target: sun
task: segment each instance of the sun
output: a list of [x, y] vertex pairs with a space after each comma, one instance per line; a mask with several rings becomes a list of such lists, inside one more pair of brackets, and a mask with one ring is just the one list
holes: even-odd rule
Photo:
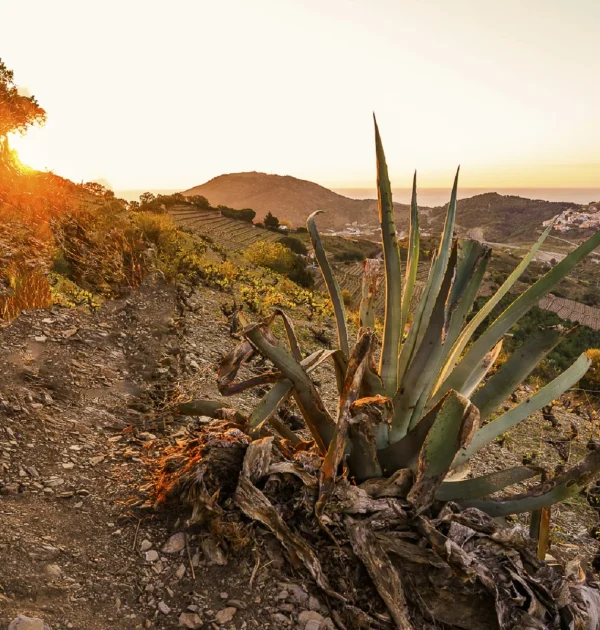
[[9, 143], [11, 148], [16, 152], [20, 162], [24, 165], [33, 169], [43, 171], [49, 169], [49, 154], [48, 149], [42, 129], [34, 128], [28, 131], [25, 135], [13, 134], [9, 134]]

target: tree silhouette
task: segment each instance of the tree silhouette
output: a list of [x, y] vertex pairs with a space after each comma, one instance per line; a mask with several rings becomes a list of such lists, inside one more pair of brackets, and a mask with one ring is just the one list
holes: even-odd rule
[[20, 93], [14, 82], [14, 73], [0, 60], [0, 139], [3, 143], [8, 133], [24, 133], [28, 127], [37, 124], [43, 124], [46, 119], [46, 112], [38, 104], [34, 96], [26, 96]]

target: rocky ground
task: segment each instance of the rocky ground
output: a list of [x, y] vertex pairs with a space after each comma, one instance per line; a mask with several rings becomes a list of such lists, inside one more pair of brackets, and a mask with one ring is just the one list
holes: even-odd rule
[[[63, 309], [28, 312], [0, 331], [0, 629], [20, 615], [42, 619], [50, 629], [175, 628], [286, 628], [312, 630], [337, 627], [323, 595], [316, 592], [306, 576], [290, 569], [276, 540], [264, 532], [234, 550], [209, 531], [185, 528], [185, 513], [142, 509], [149, 466], [187, 432], [186, 421], [169, 413], [168, 403], [178, 395], [216, 398], [215, 371], [219, 359], [235, 344], [220, 306], [228, 302], [227, 296], [202, 287], [189, 303], [194, 309], [179, 309], [175, 290], [153, 280], [127, 297], [107, 303], [95, 314]], [[562, 440], [576, 423], [580, 437], [571, 449], [575, 455], [596, 428], [590, 418], [562, 412], [556, 430], [540, 420], [512, 434], [506, 444], [494, 444], [479, 465], [482, 472], [519, 462], [525, 454], [553, 464], [560, 461], [555, 447], [544, 439]], [[555, 544], [577, 546], [590, 555], [598, 544], [586, 533], [596, 517], [582, 498], [555, 510]], [[246, 411], [258, 398], [251, 392], [228, 401]], [[327, 401], [335, 401], [330, 374], [319, 374]], [[42, 630], [43, 625], [23, 620], [11, 626], [11, 630]], [[299, 337], [313, 346], [307, 321], [298, 326]]]

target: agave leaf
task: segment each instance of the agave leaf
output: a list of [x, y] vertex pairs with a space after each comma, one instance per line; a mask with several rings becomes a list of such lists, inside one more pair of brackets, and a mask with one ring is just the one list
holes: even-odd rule
[[268, 319], [269, 323], [276, 315], [282, 318], [284, 326], [292, 354], [296, 359], [300, 360], [302, 359], [302, 355], [297, 338], [292, 321], [282, 309], [276, 308], [273, 312], [272, 316]]
[[418, 267], [420, 240], [420, 236], [416, 186], [417, 182], [416, 170], [414, 174], [411, 202], [410, 231], [404, 291], [402, 296], [401, 319], [400, 329], [402, 334], [407, 323], [417, 275]]
[[439, 371], [451, 349], [464, 323], [466, 317], [471, 309], [487, 267], [492, 250], [475, 241], [468, 240], [462, 242], [462, 255], [446, 308], [447, 313], [446, 320], [448, 322], [443, 345], [435, 348], [433, 360], [436, 369], [430, 369], [427, 381], [422, 380], [422, 392], [413, 412], [410, 427], [418, 422], [429, 400]]
[[467, 345], [474, 332], [506, 294], [522, 274], [528, 266], [552, 229], [551, 224], [542, 234], [538, 240], [493, 296], [488, 300], [469, 322], [458, 338], [447, 361], [438, 381], [438, 385], [441, 384], [454, 367], [464, 349]]
[[461, 391], [464, 396], [470, 398], [479, 385], [493, 366], [501, 352], [503, 344], [503, 340], [500, 340], [486, 355], [471, 375]]
[[289, 351], [281, 346], [275, 346], [271, 344], [263, 333], [259, 325], [251, 325], [244, 330], [244, 334], [258, 350], [262, 354], [271, 361], [284, 377], [291, 381], [293, 385], [293, 395], [309, 429], [319, 449], [324, 453], [333, 436], [335, 426], [333, 421], [324, 406], [318, 391], [303, 367], [293, 356]]
[[315, 216], [324, 211], [315, 211], [307, 218], [307, 227], [311, 240], [315, 254], [315, 256], [320, 268], [332, 302], [337, 325], [338, 339], [339, 346], [346, 357], [349, 353], [348, 334], [345, 309], [339, 285], [334, 275], [326, 255], [315, 221]]
[[390, 435], [390, 441], [395, 442], [405, 436], [410, 426], [416, 425], [416, 420], [411, 422], [417, 404], [424, 388], [433, 381], [437, 373], [438, 365], [438, 359], [442, 351], [444, 331], [446, 320], [446, 301], [450, 292], [457, 260], [457, 243], [453, 247], [436, 303], [427, 326], [426, 334], [402, 380], [400, 387], [394, 398], [394, 413]]
[[[277, 410], [288, 398], [292, 394], [293, 385], [287, 378], [275, 384], [265, 395], [254, 409], [249, 417], [248, 422], [250, 428], [254, 434], [260, 431], [266, 421], [269, 421]], [[307, 374], [309, 374], [322, 364], [322, 362], [339, 351], [332, 351], [318, 350], [301, 361], [301, 365], [306, 369]], [[290, 439], [288, 435], [286, 439]]]
[[200, 399], [178, 404], [174, 409], [178, 413], [187, 416], [204, 416], [217, 419], [230, 419], [240, 424], [245, 425], [247, 421], [246, 417], [238, 411], [227, 407], [227, 404], [219, 401]]
[[417, 306], [412, 324], [407, 337], [401, 349], [398, 360], [398, 383], [402, 384], [407, 370], [413, 358], [414, 354], [420, 346], [423, 337], [428, 326], [432, 311], [435, 305], [446, 271], [451, 250], [456, 210], [456, 202], [458, 179], [458, 172], [457, 170], [443, 232], [439, 247], [432, 260], [429, 274], [420, 300]]
[[398, 381], [398, 358], [402, 332], [401, 326], [402, 298], [402, 285], [400, 256], [397, 239], [392, 194], [383, 147], [376, 120], [374, 118], [377, 167], [377, 183], [379, 220], [381, 228], [385, 274], [385, 309], [384, 324], [379, 373], [387, 395], [391, 396], [396, 392]]
[[484, 356], [520, 318], [534, 306], [540, 299], [554, 288], [571, 270], [579, 261], [600, 245], [600, 230], [569, 254], [560, 262], [513, 302], [474, 343], [447, 378], [438, 391], [438, 395], [449, 389], [455, 389], [460, 391]]
[[426, 297], [426, 302], [417, 340], [417, 346], [419, 346], [425, 334], [428, 323], [436, 302], [446, 271], [452, 250], [457, 200], [457, 191], [460, 166], [456, 172], [443, 230], [438, 250], [438, 254], [431, 269], [432, 279], [430, 291]]
[[454, 468], [465, 462], [477, 452], [496, 438], [512, 428], [535, 412], [543, 407], [559, 396], [581, 379], [589, 367], [591, 361], [585, 354], [581, 354], [579, 358], [566, 370], [532, 396], [477, 431], [469, 446], [461, 450], [453, 464]]
[[511, 468], [492, 473], [475, 478], [461, 481], [446, 481], [441, 484], [436, 494], [436, 499], [444, 501], [457, 501], [463, 499], [469, 499], [483, 497], [499, 491], [505, 488], [533, 477], [541, 473], [541, 469], [529, 466], [517, 466]]
[[420, 453], [417, 474], [415, 483], [408, 494], [407, 499], [415, 506], [416, 512], [420, 513], [431, 505], [440, 485], [450, 468], [457, 452], [468, 444], [478, 426], [479, 416], [478, 411], [470, 401], [456, 392], [451, 391], [446, 398], [426, 438]]
[[474, 507], [483, 511], [493, 517], [499, 517], [547, 508], [554, 504], [565, 500], [580, 493], [587, 485], [597, 477], [600, 472], [600, 450], [595, 449], [576, 465], [564, 473], [541, 483], [530, 491], [521, 495], [502, 499], [476, 499], [459, 501], [465, 507]]
[[446, 358], [453, 346], [463, 326], [466, 317], [471, 310], [485, 273], [491, 254], [491, 248], [471, 239], [461, 241], [459, 250], [460, 256], [455, 278], [449, 298], [448, 311], [450, 315], [448, 328], [446, 333], [444, 359]]
[[366, 259], [363, 264], [362, 291], [362, 295], [359, 310], [360, 328], [374, 330], [375, 328], [376, 304], [380, 280], [380, 261], [377, 259]]
[[319, 519], [335, 483], [338, 469], [341, 461], [347, 449], [348, 441], [348, 430], [351, 418], [350, 410], [352, 405], [358, 398], [362, 379], [366, 369], [368, 356], [373, 336], [373, 332], [364, 332], [352, 350], [348, 365], [342, 396], [339, 402], [338, 415], [333, 438], [330, 443], [320, 471], [319, 498], [315, 507], [315, 513]]
[[384, 474], [389, 475], [393, 474], [400, 469], [405, 469], [417, 470], [419, 454], [421, 450], [428, 433], [441, 410], [446, 398], [446, 396], [424, 415], [420, 422], [401, 439], [388, 446], [382, 447], [378, 450], [378, 457], [383, 470]]
[[491, 414], [529, 375], [538, 364], [561, 340], [564, 336], [566, 331], [558, 327], [539, 329], [529, 336], [525, 341], [510, 357], [486, 384], [474, 394], [471, 400], [479, 408], [481, 420], [488, 418]]

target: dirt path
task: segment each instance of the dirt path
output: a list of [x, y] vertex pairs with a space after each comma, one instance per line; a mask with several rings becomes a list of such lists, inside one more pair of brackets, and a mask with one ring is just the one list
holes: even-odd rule
[[[27, 313], [0, 331], [0, 628], [19, 614], [39, 616], [53, 629], [107, 630], [114, 628], [269, 628], [294, 627], [303, 609], [319, 619], [328, 609], [297, 582], [281, 586], [283, 558], [276, 544], [238, 552], [233, 567], [207, 532], [190, 532], [186, 541], [178, 514], [158, 514], [129, 507], [144, 479], [145, 460], [159, 455], [159, 444], [173, 443], [181, 426], [163, 426], [171, 417], [156, 412], [175, 373], [194, 380], [196, 388], [214, 396], [214, 363], [228, 347], [227, 325], [218, 305], [225, 299], [205, 289], [197, 314], [178, 321], [174, 291], [151, 282], [129, 298], [106, 303], [96, 315], [59, 309]], [[162, 547], [172, 534], [179, 534], [172, 540], [170, 552]], [[182, 349], [181, 338], [188, 338], [187, 347]]]

